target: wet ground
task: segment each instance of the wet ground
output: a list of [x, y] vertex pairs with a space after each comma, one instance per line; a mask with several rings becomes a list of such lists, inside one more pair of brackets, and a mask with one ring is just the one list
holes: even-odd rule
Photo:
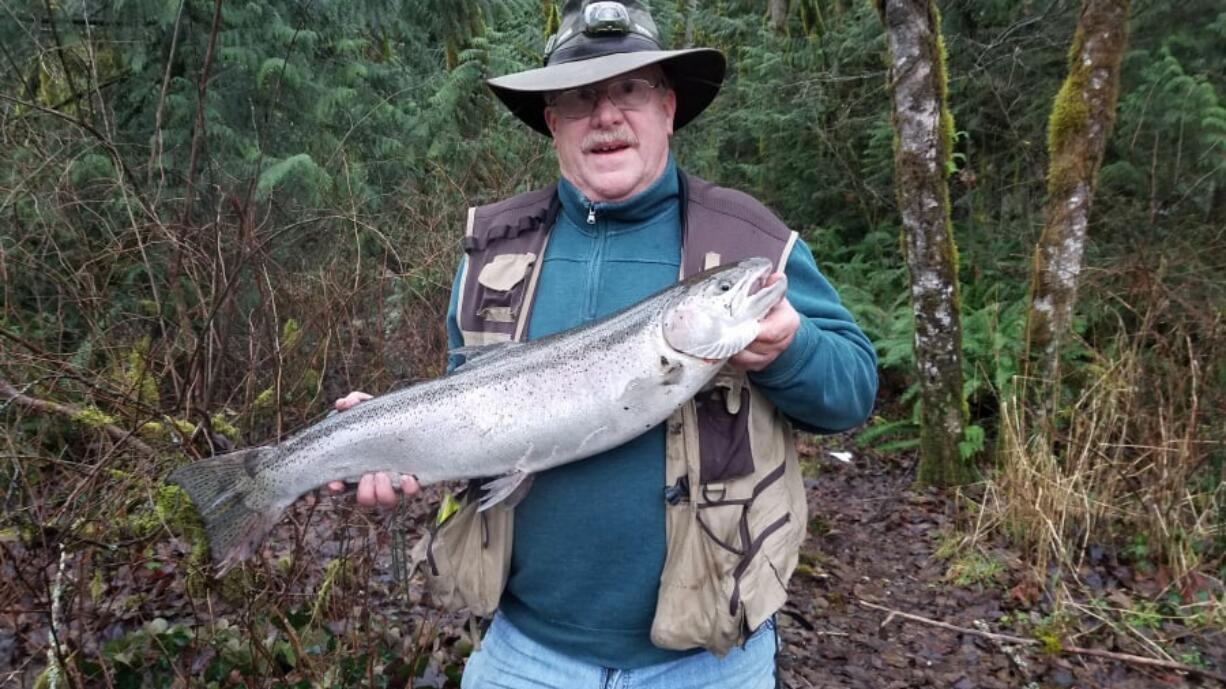
[[[780, 626], [784, 643], [780, 659], [781, 677], [791, 689], [945, 687], [958, 689], [1105, 687], [1129, 689], [1226, 685], [1180, 672], [1002, 643], [989, 638], [902, 619], [869, 604], [969, 629], [1033, 638], [1059, 617], [1033, 584], [1027, 584], [1028, 569], [1015, 554], [1001, 548], [987, 548], [985, 557], [936, 557], [955, 532], [952, 505], [936, 493], [915, 492], [911, 487], [913, 471], [905, 463], [858, 458], [852, 463], [819, 460], [817, 477], [808, 480], [811, 512], [810, 533]], [[1161, 638], [1174, 658], [1181, 654], [1210, 669], [1226, 670], [1226, 638], [1220, 629], [1114, 629], [1065, 613], [1062, 632], [1074, 637], [1051, 641], [1151, 657], [1146, 638]], [[1123, 600], [1129, 593], [1117, 579], [1090, 571], [1111, 590], [1103, 595]], [[811, 448], [812, 455], [830, 453]], [[1105, 557], [1101, 569], [1111, 569]]]

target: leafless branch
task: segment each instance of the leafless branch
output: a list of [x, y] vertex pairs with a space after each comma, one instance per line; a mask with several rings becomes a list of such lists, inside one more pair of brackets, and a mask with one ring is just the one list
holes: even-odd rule
[[[1097, 657], [1133, 664], [1179, 671], [1194, 674], [1215, 680], [1226, 686], [1226, 674], [1173, 661], [1104, 650], [1074, 646], [1062, 646], [1059, 650], [1064, 653]], [[883, 627], [895, 617], [910, 621], [937, 627], [958, 633], [972, 635], [992, 640], [996, 642], [1029, 646], [1039, 646], [1043, 643], [1036, 639], [983, 631], [948, 623], [859, 600], [861, 606], [888, 613], [887, 618], [881, 623]]]

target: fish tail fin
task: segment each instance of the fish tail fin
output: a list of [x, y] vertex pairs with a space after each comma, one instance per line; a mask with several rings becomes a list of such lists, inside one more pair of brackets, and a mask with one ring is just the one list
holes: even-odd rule
[[278, 521], [284, 506], [276, 503], [255, 477], [265, 460], [276, 452], [274, 448], [258, 447], [199, 460], [176, 470], [166, 480], [183, 488], [197, 508], [201, 518], [219, 576], [252, 554], [267, 533]]

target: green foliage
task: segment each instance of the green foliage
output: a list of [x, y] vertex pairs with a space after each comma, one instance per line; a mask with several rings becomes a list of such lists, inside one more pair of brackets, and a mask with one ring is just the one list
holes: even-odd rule
[[946, 575], [946, 579], [961, 587], [979, 586], [996, 583], [1003, 573], [1003, 566], [1000, 561], [985, 553], [976, 550], [972, 550], [955, 558], [950, 565]]
[[377, 642], [364, 650], [350, 649], [349, 639], [326, 628], [313, 626], [304, 612], [294, 611], [257, 622], [263, 634], [253, 641], [248, 630], [223, 618], [205, 628], [178, 623], [157, 616], [137, 630], [103, 643], [101, 654], [115, 674], [107, 678], [98, 662], [82, 662], [82, 676], [93, 683], [109, 682], [118, 687], [175, 687], [180, 658], [196, 658], [200, 663], [199, 686], [210, 688], [230, 686], [234, 681], [273, 682], [267, 686], [282, 688], [313, 687], [335, 688], [365, 685], [372, 663], [381, 668], [372, 687], [427, 686], [435, 686], [436, 677], [458, 675], [458, 667], [434, 664], [428, 656], [401, 657], [399, 639], [381, 632]]
[[974, 424], [969, 424], [964, 428], [963, 437], [958, 443], [959, 458], [964, 461], [968, 461], [972, 459], [984, 449], [985, 441], [985, 431], [981, 426]]
[[935, 559], [948, 562], [945, 579], [960, 587], [982, 586], [999, 582], [1005, 567], [996, 555], [985, 550], [966, 537], [956, 533], [942, 532], [938, 537], [937, 546], [933, 553]]
[[717, 46], [727, 52], [731, 67], [721, 96], [696, 125], [679, 132], [678, 158], [696, 173], [752, 191], [797, 229], [819, 226], [832, 230], [846, 243], [856, 242], [890, 214], [892, 141], [887, 110], [881, 109], [881, 88], [884, 78], [880, 54], [863, 48], [880, 45], [880, 23], [868, 3], [854, 3], [844, 12], [827, 17], [820, 38], [799, 30], [786, 37], [778, 34], [761, 22], [760, 7], [729, 6], [721, 13], [701, 13], [695, 23], [696, 44]]
[[912, 417], [891, 421], [876, 417], [871, 421], [869, 426], [857, 434], [857, 444], [861, 447], [870, 447], [884, 454], [889, 454], [912, 450], [918, 447], [920, 441], [918, 420]]
[[[1109, 199], [1156, 205], [1155, 211], [1164, 214], [1203, 216], [1212, 211], [1212, 194], [1203, 192], [1226, 184], [1226, 114], [1226, 100], [1207, 74], [1190, 73], [1184, 63], [1167, 46], [1154, 51], [1135, 51], [1128, 57], [1126, 68], [1135, 74], [1136, 84], [1121, 101], [1117, 125], [1120, 135], [1116, 137], [1113, 152], [1119, 157], [1102, 168], [1102, 186]], [[1226, 21], [1224, 12], [1217, 21]]]
[[127, 518], [126, 522], [120, 526], [121, 530], [132, 537], [139, 538], [148, 538], [164, 527], [169, 529], [171, 533], [180, 534], [204, 548], [203, 529], [194, 507], [184, 491], [176, 485], [163, 485], [152, 488], [153, 497], [152, 504], [139, 506]]
[[256, 187], [256, 199], [267, 200], [275, 188], [287, 182], [294, 185], [292, 188], [298, 191], [294, 196], [306, 195], [315, 205], [321, 202], [324, 192], [332, 185], [332, 180], [312, 159], [310, 155], [304, 153], [273, 163], [260, 173]]
[[[878, 246], [887, 241], [883, 234], [868, 234], [864, 242], [848, 250], [815, 245], [830, 252], [832, 263], [822, 267], [840, 289], [842, 298], [876, 346], [880, 369], [908, 382], [894, 401], [908, 410], [906, 418], [876, 421], [857, 437], [861, 445], [888, 453], [916, 448], [919, 438], [919, 388], [914, 371], [914, 320], [906, 284], [905, 268], [896, 258], [884, 259]], [[989, 445], [989, 436], [994, 433], [998, 397], [1018, 370], [1026, 309], [1023, 283], [1010, 285], [998, 269], [964, 264], [961, 275], [971, 274], [973, 282], [964, 282], [961, 290], [963, 366], [963, 398], [973, 415], [958, 446], [963, 459], [977, 457]], [[962, 261], [985, 252], [1005, 251], [1009, 245], [990, 238], [985, 249], [983, 238], [966, 237], [969, 250], [961, 255]]]

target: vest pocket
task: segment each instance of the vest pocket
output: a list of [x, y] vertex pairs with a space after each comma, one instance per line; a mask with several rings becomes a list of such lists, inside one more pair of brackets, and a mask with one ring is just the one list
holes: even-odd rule
[[750, 403], [750, 393], [742, 377], [725, 376], [721, 375], [711, 390], [701, 393], [695, 399], [699, 437], [700, 474], [699, 480], [702, 485], [728, 481], [752, 474], [755, 468], [749, 429]]
[[430, 591], [437, 601], [452, 611], [467, 607], [476, 616], [490, 616], [497, 607], [509, 572], [512, 537], [513, 511], [498, 505], [484, 512], [478, 512], [478, 501], [466, 500], [464, 505], [434, 529], [424, 541], [426, 547], [424, 568]]
[[536, 254], [528, 253], [502, 254], [494, 257], [491, 261], [483, 266], [477, 278], [477, 286], [475, 298], [476, 314], [479, 318], [488, 322], [505, 323], [515, 323], [522, 306], [527, 285], [527, 278], [535, 265]]
[[715, 546], [698, 525], [693, 504], [684, 503], [668, 508], [666, 513], [669, 526], [668, 558], [662, 575], [651, 633], [652, 644], [662, 648], [682, 650], [704, 647], [720, 657], [741, 641], [744, 624], [743, 610], [739, 609], [730, 615], [728, 602], [731, 594], [729, 577], [719, 575], [735, 566], [735, 556]]

